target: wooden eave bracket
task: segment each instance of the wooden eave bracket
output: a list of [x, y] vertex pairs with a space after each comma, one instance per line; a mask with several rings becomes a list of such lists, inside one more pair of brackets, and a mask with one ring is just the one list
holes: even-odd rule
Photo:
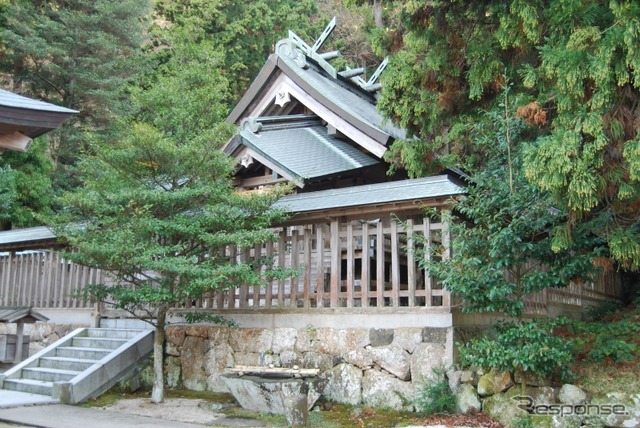
[[32, 139], [23, 134], [19, 132], [15, 132], [7, 134], [0, 134], [0, 148], [5, 149], [23, 152], [26, 152], [32, 143]]

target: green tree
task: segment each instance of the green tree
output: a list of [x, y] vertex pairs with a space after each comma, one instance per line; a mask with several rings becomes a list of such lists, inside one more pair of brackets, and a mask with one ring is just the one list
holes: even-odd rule
[[150, 9], [150, 1], [126, 0], [121, 1], [97, 0], [12, 0], [3, 15], [2, 52], [1, 68], [10, 74], [14, 88], [21, 93], [79, 110], [79, 114], [73, 117], [64, 127], [43, 137], [50, 143], [50, 155], [54, 162], [53, 189], [68, 189], [78, 184], [73, 167], [82, 151], [87, 148], [87, 132], [109, 132], [113, 114], [122, 114], [127, 108], [127, 85], [142, 68], [141, 46], [145, 40], [145, 28]]
[[[553, 231], [566, 221], [566, 213], [552, 205], [547, 194], [527, 182], [522, 171], [522, 137], [527, 131], [523, 121], [508, 114], [508, 88], [503, 91], [501, 105], [485, 114], [482, 121], [469, 133], [475, 150], [484, 159], [479, 166], [469, 162], [466, 167], [471, 171], [466, 196], [454, 205], [455, 220], [452, 225], [451, 257], [446, 260], [419, 258], [434, 277], [462, 300], [464, 311], [490, 311], [518, 317], [524, 312], [524, 297], [549, 287], [564, 287], [572, 281], [588, 281], [595, 272], [594, 258], [607, 254], [602, 239], [590, 233], [594, 223], [575, 225], [575, 237], [569, 248], [555, 246]], [[434, 248], [436, 255], [441, 249]]]
[[[238, 2], [229, 0], [214, 2], [203, 0], [160, 0], [155, 3], [155, 12], [158, 17], [154, 43], [160, 47], [169, 44], [167, 38], [178, 28], [188, 27], [203, 29], [202, 38], [216, 44], [225, 55], [224, 60], [218, 71], [228, 76], [231, 90], [234, 95], [231, 101], [239, 99], [258, 72], [270, 54], [274, 52], [275, 42], [288, 36], [286, 31], [293, 30], [305, 40], [315, 40], [326, 23], [327, 19], [317, 19], [317, 11], [314, 0], [295, 1], [291, 0]], [[160, 51], [160, 57], [166, 57], [166, 52]]]
[[135, 115], [122, 120], [119, 137], [115, 144], [96, 146], [95, 154], [81, 161], [84, 187], [64, 196], [65, 214], [56, 221], [56, 229], [75, 250], [69, 256], [81, 264], [100, 267], [111, 273], [113, 284], [94, 284], [86, 288], [87, 297], [100, 301], [108, 301], [155, 324], [153, 401], [162, 402], [164, 395], [163, 353], [167, 318], [175, 308], [200, 297], [206, 292], [234, 287], [240, 284], [256, 285], [278, 271], [270, 268], [269, 260], [257, 258], [235, 263], [235, 253], [224, 253], [225, 248], [247, 249], [274, 239], [273, 232], [267, 229], [282, 213], [269, 210], [278, 192], [259, 194], [238, 194], [232, 185], [233, 164], [220, 148], [232, 135], [233, 130], [224, 121], [230, 95], [225, 77], [211, 71], [219, 68], [225, 59], [210, 43], [190, 43], [190, 37], [180, 33], [181, 41], [173, 43], [172, 59], [161, 68], [157, 82], [132, 94]]
[[15, 182], [15, 171], [8, 166], [0, 166], [0, 222], [5, 223], [11, 220], [10, 210], [13, 204], [16, 195]]
[[408, 169], [411, 174], [420, 175], [476, 154], [468, 131], [485, 119], [482, 112], [490, 110], [498, 103], [505, 73], [513, 84], [513, 93], [520, 96], [520, 115], [531, 127], [523, 157], [523, 170], [528, 180], [540, 190], [548, 192], [553, 204], [567, 214], [563, 229], [556, 228], [554, 246], [569, 249], [578, 232], [575, 227], [578, 223], [596, 220], [599, 230], [593, 231], [607, 240], [613, 258], [623, 267], [636, 270], [640, 267], [640, 149], [637, 121], [640, 95], [640, 3], [630, 0], [525, 0], [469, 2], [454, 0], [425, 2], [414, 0], [401, 3], [400, 24], [386, 34], [382, 41], [393, 55], [390, 66], [382, 77], [384, 88], [380, 105], [389, 117], [408, 129], [416, 139], [395, 142], [388, 158]]
[[4, 166], [4, 172], [11, 168], [12, 174], [5, 179], [9, 181], [3, 185], [9, 185], [13, 190], [13, 196], [10, 203], [2, 209], [3, 217], [0, 221], [0, 229], [8, 230], [14, 227], [28, 227], [35, 226], [41, 223], [40, 216], [45, 216], [50, 213], [53, 202], [53, 196], [51, 190], [51, 173], [52, 167], [51, 162], [47, 156], [47, 142], [42, 138], [37, 138], [26, 153], [7, 151], [0, 156], [0, 165]]

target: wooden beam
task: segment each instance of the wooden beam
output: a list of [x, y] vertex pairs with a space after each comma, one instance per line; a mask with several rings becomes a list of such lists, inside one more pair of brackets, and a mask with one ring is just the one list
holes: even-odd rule
[[11, 150], [15, 151], [26, 152], [32, 143], [32, 139], [19, 132], [15, 132], [7, 134], [0, 134], [0, 148], [5, 149]]

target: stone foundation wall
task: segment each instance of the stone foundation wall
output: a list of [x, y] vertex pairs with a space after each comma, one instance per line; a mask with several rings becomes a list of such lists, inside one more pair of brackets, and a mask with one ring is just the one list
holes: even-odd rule
[[[33, 355], [74, 330], [78, 328], [84, 328], [89, 327], [89, 324], [66, 324], [47, 322], [38, 322], [31, 324], [24, 324], [24, 334], [30, 337], [29, 355]], [[0, 323], [0, 334], [16, 334], [16, 324], [10, 323]]]
[[402, 409], [411, 409], [417, 386], [434, 376], [433, 369], [442, 369], [451, 364], [447, 346], [451, 346], [452, 332], [450, 328], [435, 328], [355, 329], [315, 328], [310, 325], [305, 328], [233, 328], [217, 326], [191, 325], [176, 325], [167, 327], [166, 365], [167, 381], [169, 387], [228, 392], [220, 377], [226, 369], [238, 365], [286, 367], [317, 368], [327, 381], [323, 393], [324, 398], [336, 402]]

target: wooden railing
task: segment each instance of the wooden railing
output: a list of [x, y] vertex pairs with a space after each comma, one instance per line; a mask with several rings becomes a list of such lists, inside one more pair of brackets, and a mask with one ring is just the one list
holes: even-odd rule
[[[257, 257], [272, 258], [276, 267], [290, 267], [296, 269], [298, 275], [285, 279], [269, 281], [265, 286], [243, 286], [233, 289], [207, 293], [200, 299], [182, 302], [173, 309], [197, 309], [221, 312], [242, 310], [263, 311], [297, 309], [310, 310], [348, 308], [448, 308], [452, 306], [450, 294], [421, 268], [417, 254], [436, 254], [437, 260], [449, 257], [449, 231], [446, 222], [417, 217], [398, 221], [388, 218], [351, 221], [330, 220], [322, 223], [283, 227], [277, 230], [278, 238], [275, 242], [249, 249], [227, 248], [225, 253], [231, 262], [241, 262]], [[38, 308], [92, 308], [91, 303], [77, 298], [76, 292], [88, 284], [108, 281], [108, 275], [100, 270], [71, 263], [53, 250], [0, 254], [0, 306], [32, 306]], [[602, 301], [619, 299], [621, 295], [620, 279], [614, 272], [610, 272], [587, 284], [570, 284], [567, 288], [549, 289], [527, 296], [525, 306], [527, 314], [546, 314], [550, 305], [581, 306], [596, 305]], [[104, 314], [116, 313], [103, 305], [101, 309]]]
[[[298, 270], [299, 275], [287, 279], [271, 281], [264, 287], [244, 286], [234, 289], [209, 293], [201, 300], [193, 302], [193, 307], [200, 309], [231, 310], [263, 310], [288, 308], [446, 307], [450, 305], [450, 295], [420, 268], [416, 254], [416, 249], [425, 245], [439, 245], [441, 257], [448, 257], [449, 233], [445, 223], [433, 222], [428, 219], [409, 219], [402, 223], [387, 218], [365, 221], [332, 222], [280, 228], [278, 241], [255, 248], [242, 250], [231, 248], [227, 250], [227, 257], [241, 261], [256, 257], [272, 257], [276, 267], [290, 267]], [[182, 308], [190, 306], [186, 304], [176, 308]], [[424, 239], [417, 239], [419, 234]]]
[[30, 306], [40, 308], [84, 308], [91, 307], [90, 303], [78, 298], [76, 292], [80, 290], [87, 284], [101, 282], [103, 273], [99, 270], [76, 264], [64, 259], [60, 253], [52, 250], [42, 250], [19, 253], [7, 253], [0, 256], [0, 306]]

